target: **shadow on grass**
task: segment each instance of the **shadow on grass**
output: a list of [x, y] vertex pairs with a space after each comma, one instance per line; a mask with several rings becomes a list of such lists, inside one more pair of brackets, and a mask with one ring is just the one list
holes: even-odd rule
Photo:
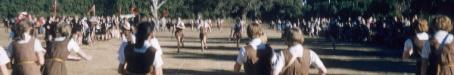
[[[204, 50], [239, 50], [239, 48], [235, 47], [221, 46], [209, 46], [208, 44], [208, 48]], [[197, 46], [187, 46], [186, 44], [186, 46], [179, 48], [182, 50], [189, 50], [187, 49], [194, 50], [201, 50], [201, 46], [199, 45], [200, 46], [195, 45]], [[167, 48], [175, 48], [176, 50], [177, 46], [171, 45], [173, 46], [162, 46], [160, 47]]]
[[408, 62], [392, 61], [380, 59], [366, 60], [347, 60], [329, 59], [321, 59], [324, 63], [327, 68], [340, 68], [356, 70], [364, 71], [381, 72], [401, 72], [399, 73], [406, 72], [414, 72], [416, 69], [415, 63]]
[[245, 75], [244, 73], [234, 72], [233, 71], [219, 70], [203, 71], [187, 70], [170, 69], [169, 69], [165, 69], [163, 70], [165, 75]]
[[195, 53], [185, 52], [181, 52], [179, 53], [164, 53], [167, 54], [173, 54], [172, 58], [185, 59], [207, 59], [211, 60], [224, 61], [232, 61], [233, 64], [235, 60], [237, 56], [237, 55], [217, 54], [207, 53], [209, 52], [205, 53]]

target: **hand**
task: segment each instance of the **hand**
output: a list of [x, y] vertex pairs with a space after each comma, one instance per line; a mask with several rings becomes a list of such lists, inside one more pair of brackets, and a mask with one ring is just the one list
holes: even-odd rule
[[87, 61], [91, 61], [92, 60], [92, 56], [86, 56], [85, 59]]

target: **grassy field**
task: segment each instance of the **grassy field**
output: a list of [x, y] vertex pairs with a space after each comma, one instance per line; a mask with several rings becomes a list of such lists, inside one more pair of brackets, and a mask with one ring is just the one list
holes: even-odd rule
[[[240, 75], [244, 73], [237, 73], [233, 72], [233, 66], [237, 55], [239, 51], [234, 42], [228, 39], [230, 29], [227, 26], [220, 29], [213, 29], [213, 32], [209, 32], [208, 48], [205, 52], [201, 52], [200, 47], [200, 41], [198, 38], [198, 31], [193, 31], [189, 29], [184, 30], [185, 38], [185, 46], [180, 54], [176, 54], [176, 40], [172, 37], [170, 32], [157, 32], [156, 34], [163, 49], [164, 54], [163, 57], [165, 63], [164, 66], [164, 73], [167, 75]], [[416, 69], [414, 60], [401, 60], [400, 58], [401, 50], [397, 49], [390, 49], [370, 44], [356, 43], [350, 43], [342, 42], [337, 44], [337, 50], [332, 50], [331, 43], [328, 41], [321, 38], [306, 38], [305, 46], [314, 50], [321, 58], [328, 70], [328, 74], [353, 75], [381, 75], [385, 74], [398, 75], [415, 74], [411, 72]], [[118, 63], [117, 58], [117, 53], [120, 43], [119, 39], [113, 39], [106, 41], [97, 41], [94, 46], [83, 46], [83, 50], [94, 57], [92, 61], [68, 61], [66, 64], [68, 69], [69, 75], [119, 75], [116, 71]], [[269, 38], [269, 42], [274, 48], [279, 49], [285, 48], [284, 43], [279, 40], [280, 33], [269, 29], [266, 31]], [[7, 46], [8, 38], [8, 34], [1, 24], [0, 31], [0, 45], [4, 47]], [[317, 69], [312, 69], [311, 74], [317, 73]], [[244, 37], [247, 34], [243, 34]]]

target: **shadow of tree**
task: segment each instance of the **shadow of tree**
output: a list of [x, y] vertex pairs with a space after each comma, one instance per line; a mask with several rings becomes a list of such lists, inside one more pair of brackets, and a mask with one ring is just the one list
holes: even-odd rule
[[404, 62], [396, 61], [397, 62], [387, 60], [379, 59], [361, 60], [348, 60], [330, 59], [321, 59], [324, 63], [327, 68], [341, 68], [357, 70], [365, 71], [382, 72], [414, 72], [416, 69], [415, 63], [408, 62]]
[[221, 61], [230, 61], [234, 62], [237, 56], [237, 55], [219, 54], [202, 53], [197, 53], [183, 52], [179, 52], [181, 53], [176, 54], [178, 53], [165, 53], [168, 54], [174, 54], [176, 55], [172, 56], [173, 58], [186, 59], [207, 59]]
[[[208, 46], [207, 50], [239, 50], [239, 48], [235, 47], [221, 46]], [[201, 50], [201, 47], [196, 45], [197, 46], [189, 46], [185, 45], [185, 46], [180, 48], [182, 50], [192, 49], [193, 50]], [[167, 48], [179, 48], [177, 46], [162, 46], [160, 47]]]
[[229, 71], [223, 70], [219, 70], [203, 71], [187, 70], [170, 69], [169, 69], [165, 69], [163, 70], [165, 75], [245, 75], [244, 73]]

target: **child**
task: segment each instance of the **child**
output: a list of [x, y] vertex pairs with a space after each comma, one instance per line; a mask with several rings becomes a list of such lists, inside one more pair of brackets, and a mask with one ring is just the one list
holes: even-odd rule
[[[9, 45], [8, 50], [9, 53], [12, 53], [9, 55], [13, 58], [12, 60], [14, 61], [13, 66], [13, 70], [12, 74], [15, 75], [41, 75], [40, 69], [40, 65], [44, 65], [44, 59], [43, 54], [44, 56], [45, 50], [41, 45], [40, 41], [30, 34], [32, 28], [32, 24], [33, 24], [30, 20], [30, 19], [25, 18], [18, 20], [18, 21], [15, 28], [17, 35], [14, 35], [13, 40]], [[29, 46], [34, 46], [32, 47]]]
[[63, 23], [61, 23], [56, 25], [53, 30], [56, 32], [56, 37], [52, 40], [48, 43], [50, 43], [46, 50], [48, 50], [45, 56], [46, 60], [43, 73], [45, 75], [65, 75], [67, 74], [65, 65], [65, 61], [71, 52], [73, 52], [80, 56], [81, 57], [86, 60], [90, 60], [91, 58], [91, 56], [89, 56], [81, 50], [76, 41], [72, 38], [70, 38], [71, 34], [71, 28], [69, 24]]

